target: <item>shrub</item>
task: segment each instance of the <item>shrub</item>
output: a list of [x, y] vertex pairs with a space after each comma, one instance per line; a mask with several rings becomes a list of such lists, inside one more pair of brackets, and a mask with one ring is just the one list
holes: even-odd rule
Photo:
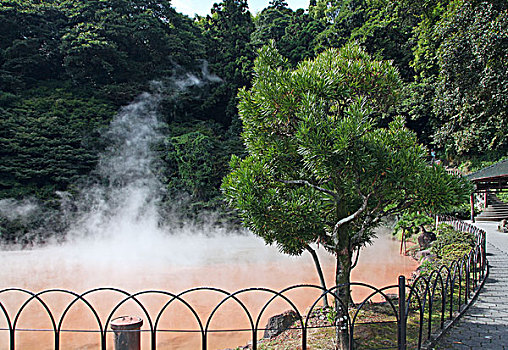
[[436, 234], [436, 241], [433, 242], [431, 250], [443, 263], [450, 262], [460, 258], [469, 253], [474, 246], [475, 242], [474, 234], [467, 232], [460, 232], [455, 230], [452, 226], [445, 224], [440, 224]]

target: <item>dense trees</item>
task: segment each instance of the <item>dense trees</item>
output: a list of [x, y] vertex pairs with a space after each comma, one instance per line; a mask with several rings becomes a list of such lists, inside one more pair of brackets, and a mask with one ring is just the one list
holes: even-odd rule
[[[169, 1], [77, 0], [32, 1], [2, 0], [0, 7], [0, 199], [33, 196], [46, 200], [55, 198], [55, 191], [68, 189], [79, 178], [87, 177], [97, 161], [97, 154], [107, 146], [99, 136], [118, 109], [149, 88], [149, 82], [157, 78], [168, 88], [161, 95], [159, 112], [167, 134], [162, 145], [155, 145], [161, 158], [159, 173], [170, 192], [185, 192], [198, 208], [216, 208], [221, 196], [218, 188], [231, 154], [243, 154], [244, 148], [239, 137], [241, 130], [237, 109], [239, 88], [251, 86], [255, 51], [271, 40], [292, 68], [330, 48], [339, 48], [348, 43], [358, 43], [375, 59], [392, 61], [402, 77], [402, 103], [383, 114], [385, 124], [397, 113], [405, 116], [409, 127], [415, 131], [421, 141], [449, 155], [494, 153], [507, 154], [507, 36], [507, 2], [498, 0], [473, 1], [455, 0], [408, 1], [322, 0], [309, 1], [309, 9], [290, 9], [285, 1], [275, 0], [253, 18], [246, 0], [223, 0], [214, 5], [209, 15], [192, 19], [176, 12]], [[174, 95], [171, 81], [188, 73], [207, 81]]]
[[223, 118], [222, 122], [227, 124], [233, 122], [237, 115], [236, 96], [238, 89], [249, 84], [252, 65], [255, 54], [250, 43], [250, 36], [254, 29], [254, 25], [246, 0], [225, 0], [220, 3], [215, 3], [211, 11], [211, 15], [201, 19], [200, 24], [203, 29], [203, 34], [207, 42], [206, 58], [210, 64], [210, 68], [219, 76], [225, 78], [224, 84], [220, 85], [211, 96], [217, 101], [213, 108], [219, 107], [219, 115]]
[[255, 19], [255, 31], [252, 33], [251, 38], [252, 44], [257, 48], [259, 48], [271, 40], [278, 42], [284, 37], [286, 29], [290, 25], [292, 11], [288, 8], [286, 3], [282, 2], [268, 7], [259, 13]]
[[65, 31], [61, 36], [61, 48], [64, 66], [68, 75], [77, 82], [89, 81], [96, 84], [116, 82], [139, 81], [155, 78], [154, 73], [168, 75], [174, 67], [174, 62], [185, 65], [193, 64], [192, 57], [203, 57], [204, 48], [198, 39], [199, 32], [188, 18], [176, 13], [168, 1], [139, 1], [133, 2], [119, 0], [110, 2], [98, 1], [87, 1], [83, 2], [63, 1], [61, 7], [68, 20]]
[[[54, 209], [58, 208], [56, 191], [63, 191], [90, 175], [98, 160], [98, 153], [108, 145], [101, 135], [118, 109], [147, 88], [152, 79], [170, 79], [184, 71], [194, 71], [201, 75], [205, 53], [205, 42], [200, 28], [189, 18], [176, 12], [167, 1], [80, 1], [62, 0], [49, 2], [4, 0], [0, 5], [0, 153], [0, 199], [34, 197], [42, 200]], [[0, 235], [16, 241], [16, 235], [9, 234], [17, 226], [2, 220]], [[174, 105], [170, 90], [164, 98], [164, 106]], [[188, 119], [198, 118], [199, 108], [188, 108], [195, 112]], [[169, 122], [171, 114], [169, 107], [162, 113]], [[221, 174], [216, 174], [215, 189], [219, 185]], [[192, 105], [196, 99], [189, 97], [185, 103]], [[220, 129], [212, 137], [223, 137]], [[35, 220], [29, 225], [38, 224], [41, 220]], [[20, 233], [27, 230], [15, 229]]]
[[433, 29], [433, 36], [440, 44], [434, 56], [439, 70], [435, 80], [435, 96], [433, 102], [433, 110], [439, 126], [435, 133], [434, 139], [438, 145], [451, 152], [483, 152], [491, 150], [508, 148], [508, 116], [506, 107], [508, 106], [508, 6], [506, 2], [476, 2], [451, 3], [448, 11]]
[[64, 190], [81, 176], [88, 174], [95, 164], [99, 141], [97, 132], [115, 111], [106, 101], [94, 97], [86, 98], [77, 97], [61, 89], [50, 91], [40, 89], [33, 91], [34, 95], [12, 103], [16, 108], [4, 110], [0, 122], [0, 147], [2, 155], [0, 166], [1, 197], [20, 197], [34, 193], [43, 198], [51, 198], [56, 190]]
[[508, 51], [507, 30], [508, 5], [506, 1], [435, 1], [422, 10], [422, 21], [415, 27], [416, 39], [414, 66], [418, 74], [417, 80], [410, 88], [410, 95], [413, 100], [411, 111], [415, 119], [430, 124], [427, 134], [436, 145], [451, 154], [479, 154], [495, 151], [505, 155], [507, 148], [506, 132], [508, 119], [506, 114], [508, 74], [506, 60]]
[[51, 3], [3, 1], [0, 8], [2, 35], [0, 51], [0, 102], [2, 139], [2, 196], [19, 196], [29, 191], [22, 187], [64, 189], [79, 175], [86, 175], [93, 167], [97, 152], [100, 148], [97, 137], [100, 129], [105, 127], [120, 105], [127, 103], [150, 79], [171, 75], [176, 64], [191, 67], [196, 65], [196, 59], [204, 57], [204, 47], [199, 30], [190, 19], [175, 12], [168, 2], [88, 1], [84, 2], [56, 1]]

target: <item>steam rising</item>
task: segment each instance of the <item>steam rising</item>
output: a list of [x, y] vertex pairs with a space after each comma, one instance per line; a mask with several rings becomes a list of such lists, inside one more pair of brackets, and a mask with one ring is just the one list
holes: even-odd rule
[[[187, 73], [165, 84], [158, 82], [153, 82], [153, 92], [141, 94], [136, 100], [121, 110], [111, 123], [109, 129], [104, 136], [111, 145], [100, 157], [96, 172], [99, 182], [83, 189], [77, 198], [67, 198], [67, 207], [77, 207], [74, 213], [68, 213], [76, 218], [69, 231], [67, 248], [77, 257], [81, 251], [92, 251], [100, 256], [100, 260], [120, 262], [129, 253], [129, 261], [138, 264], [158, 262], [166, 265], [185, 264], [198, 264], [215, 259], [219, 253], [222, 260], [226, 254], [232, 259], [242, 248], [234, 249], [234, 245], [253, 248], [264, 246], [261, 240], [250, 236], [229, 233], [223, 229], [215, 227], [197, 227], [190, 224], [183, 228], [171, 226], [171, 218], [161, 217], [158, 209], [165, 189], [154, 172], [155, 155], [152, 147], [163, 139], [157, 111], [163, 95], [169, 93], [176, 95], [193, 86], [200, 86], [208, 83], [222, 81], [218, 77], [209, 73], [205, 62], [201, 68], [202, 77]], [[227, 237], [231, 245], [224, 249], [224, 239]]]
[[[151, 92], [142, 93], [130, 104], [122, 108], [112, 121], [107, 131], [103, 135], [104, 141], [109, 145], [104, 153], [100, 155], [97, 167], [93, 173], [95, 182], [84, 185], [78, 193], [58, 192], [62, 210], [61, 220], [66, 222], [67, 230], [65, 242], [38, 248], [39, 254], [47, 253], [46, 260], [60, 259], [68, 263], [87, 263], [91, 261], [101, 264], [133, 262], [137, 264], [151, 264], [155, 262], [167, 265], [184, 264], [198, 264], [216, 259], [218, 253], [222, 258], [228, 254], [231, 259], [244, 249], [253, 249], [263, 247], [262, 241], [249, 235], [234, 233], [210, 225], [198, 227], [190, 224], [183, 228], [179, 225], [172, 225], [172, 218], [162, 217], [159, 210], [165, 188], [155, 173], [157, 158], [152, 148], [163, 140], [162, 130], [165, 126], [158, 118], [158, 109], [163, 98], [177, 101], [178, 95], [192, 87], [221, 82], [220, 78], [210, 73], [206, 61], [202, 61], [201, 75], [174, 71], [174, 78], [161, 82], [151, 82]], [[35, 201], [17, 201], [9, 199], [0, 201], [0, 214], [10, 219], [18, 219], [42, 214]], [[224, 240], [227, 236], [229, 246], [224, 249]]]
[[148, 230], [157, 230], [157, 224], [159, 220], [157, 214], [157, 206], [161, 197], [162, 185], [152, 171], [151, 166], [154, 158], [150, 146], [162, 137], [157, 131], [158, 122], [156, 110], [160, 98], [158, 94], [144, 93], [135, 101], [122, 109], [111, 123], [110, 128], [105, 137], [112, 143], [108, 150], [100, 157], [97, 169], [97, 173], [102, 182], [82, 191], [81, 198], [78, 209], [78, 221], [71, 229], [71, 236], [115, 236], [139, 225]]
[[19, 220], [24, 220], [35, 213], [38, 209], [38, 207], [34, 200], [26, 199], [21, 201], [17, 201], [13, 199], [2, 199], [0, 202], [0, 215], [10, 220], [21, 219]]

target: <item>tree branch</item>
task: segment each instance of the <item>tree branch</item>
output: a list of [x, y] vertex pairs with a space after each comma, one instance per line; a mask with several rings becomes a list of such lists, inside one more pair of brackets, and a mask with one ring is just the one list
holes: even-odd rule
[[290, 184], [305, 185], [324, 193], [325, 193], [331, 196], [335, 199], [337, 203], [339, 202], [339, 198], [338, 194], [332, 191], [319, 186], [313, 184], [306, 180], [276, 180], [285, 184]]
[[[319, 260], [319, 258], [315, 250], [307, 244], [304, 248], [311, 254], [315, 264], [320, 281], [321, 284], [324, 290], [327, 290], [326, 284], [322, 269]], [[323, 298], [324, 307], [329, 307], [328, 303], [327, 296], [326, 294]]]
[[359, 259], [360, 252], [360, 248], [358, 248], [356, 253], [356, 257], [354, 262], [351, 267], [351, 270], [357, 266]]
[[352, 238], [352, 240], [356, 240], [355, 239], [359, 242], [362, 235], [368, 225], [374, 224], [382, 218], [382, 215], [379, 215], [373, 216], [375, 212], [379, 209], [381, 205], [381, 201], [379, 199], [378, 202], [376, 206], [367, 216], [363, 222], [361, 227], [357, 234], [355, 234]]
[[333, 235], [336, 236], [337, 232], [340, 227], [341, 226], [354, 220], [359, 216], [365, 211], [367, 207], [368, 201], [371, 195], [371, 193], [370, 193], [366, 196], [362, 195], [363, 199], [363, 201], [362, 205], [357, 211], [350, 215], [342, 219], [335, 224], [333, 232]]
[[397, 213], [410, 207], [413, 203], [414, 202], [406, 199], [394, 207], [390, 209], [383, 211], [380, 214], [380, 216], [385, 216]]
[[359, 231], [351, 237], [351, 241], [354, 245], [358, 245], [362, 244], [363, 240], [361, 238], [365, 231], [368, 226], [376, 223], [376, 222], [380, 220], [379, 216], [374, 217], [371, 215], [367, 215], [367, 216], [363, 222], [361, 227]]

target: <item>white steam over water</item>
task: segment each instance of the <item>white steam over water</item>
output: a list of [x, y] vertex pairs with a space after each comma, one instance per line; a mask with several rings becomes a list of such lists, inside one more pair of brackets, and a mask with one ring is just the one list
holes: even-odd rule
[[[197, 225], [189, 223], [183, 227], [172, 225], [172, 218], [160, 217], [159, 206], [166, 189], [154, 173], [156, 157], [152, 147], [163, 139], [161, 124], [158, 118], [158, 109], [162, 94], [170, 90], [176, 95], [192, 86], [199, 86], [212, 82], [219, 82], [220, 78], [209, 73], [207, 66], [203, 63], [201, 77], [186, 73], [181, 79], [170, 81], [169, 88], [158, 82], [152, 84], [153, 92], [141, 94], [135, 101], [120, 110], [103, 136], [110, 146], [100, 157], [95, 173], [99, 181], [81, 189], [79, 194], [59, 193], [66, 216], [71, 223], [64, 242], [38, 248], [30, 253], [20, 252], [11, 254], [16, 256], [23, 255], [26, 262], [33, 267], [36, 260], [53, 267], [60, 265], [65, 267], [84, 265], [100, 269], [113, 265], [118, 269], [128, 269], [134, 266], [150, 269], [155, 266], [167, 268], [178, 266], [205, 266], [212, 264], [256, 263], [283, 259], [275, 247], [266, 247], [262, 240], [245, 231], [235, 232], [205, 224]], [[20, 213], [36, 210], [36, 206], [30, 202], [18, 203], [16, 211]], [[14, 202], [4, 202], [5, 207], [17, 206]], [[33, 257], [33, 264], [27, 262]]]
[[100, 158], [97, 170], [99, 178], [104, 182], [83, 190], [78, 204], [78, 219], [75, 225], [71, 228], [70, 237], [90, 236], [97, 237], [113, 237], [124, 240], [123, 234], [127, 234], [131, 239], [134, 232], [148, 239], [151, 232], [158, 233], [158, 221], [157, 207], [162, 194], [162, 185], [153, 173], [151, 166], [154, 158], [151, 149], [151, 145], [160, 140], [161, 136], [157, 131], [158, 123], [156, 111], [159, 99], [158, 95], [145, 93], [134, 102], [121, 110], [112, 122], [109, 131], [104, 135], [112, 144], [109, 148]]
[[[164, 190], [163, 185], [153, 172], [154, 153], [152, 149], [153, 145], [161, 140], [160, 125], [157, 114], [162, 86], [155, 83], [156, 92], [142, 94], [132, 103], [121, 110], [111, 123], [108, 131], [105, 136], [112, 144], [105, 153], [101, 155], [97, 169], [97, 175], [103, 181], [82, 190], [79, 200], [71, 199], [78, 210], [77, 219], [70, 229], [67, 242], [63, 246], [51, 247], [41, 250], [51, 255], [51, 250], [65, 251], [65, 261], [72, 262], [87, 261], [92, 264], [114, 264], [118, 266], [137, 265], [179, 266], [192, 265], [205, 265], [213, 262], [258, 261], [278, 255], [275, 249], [265, 249], [263, 241], [247, 233], [232, 233], [220, 228], [205, 225], [198, 227], [189, 224], [185, 227], [171, 227], [171, 218], [161, 218], [158, 209]], [[173, 82], [179, 91], [191, 86], [203, 84], [207, 81], [217, 81], [218, 77], [209, 74], [205, 65], [203, 71], [204, 80], [188, 73], [183, 79]], [[254, 250], [260, 250], [260, 255], [253, 254]]]
[[33, 201], [29, 199], [24, 200], [20, 201], [17, 201], [13, 199], [2, 199], [0, 202], [0, 214], [5, 217], [11, 220], [18, 218], [22, 219], [27, 217], [31, 215], [36, 212], [38, 208], [37, 204]]

